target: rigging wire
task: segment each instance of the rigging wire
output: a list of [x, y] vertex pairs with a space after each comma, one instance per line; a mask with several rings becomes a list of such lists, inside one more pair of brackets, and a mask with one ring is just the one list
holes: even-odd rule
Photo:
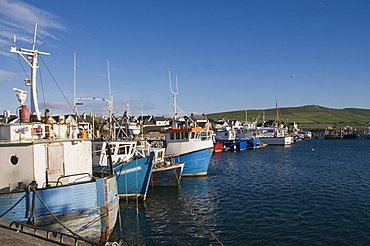
[[74, 111], [74, 109], [70, 102], [69, 101], [61, 88], [53, 75], [46, 64], [42, 58], [41, 56], [40, 58], [46, 69], [52, 78], [55, 84], [62, 94], [67, 103], [72, 111]]
[[[77, 118], [80, 120], [84, 123], [86, 123], [85, 122], [82, 117], [75, 112], [74, 108], [69, 101], [63, 91], [59, 85], [57, 81], [46, 64], [42, 58], [43, 57], [39, 57], [44, 65], [46, 69], [50, 75], [52, 77], [53, 81], [59, 90], [69, 106], [72, 111], [76, 113]], [[93, 137], [96, 137], [93, 131], [92, 133]], [[77, 122], [77, 119], [76, 120]]]
[[18, 56], [18, 60], [23, 71], [27, 79], [30, 80], [30, 79], [27, 74], [20, 59], [19, 56], [20, 56], [18, 53], [17, 58]]

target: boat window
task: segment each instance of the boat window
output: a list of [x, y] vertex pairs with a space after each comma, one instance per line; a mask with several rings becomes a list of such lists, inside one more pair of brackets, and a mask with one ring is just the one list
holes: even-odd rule
[[184, 132], [186, 133], [182, 133], [182, 139], [186, 140], [187, 138], [188, 140], [189, 134], [188, 136], [188, 132]]
[[180, 133], [176, 133], [176, 139], [181, 139]]
[[95, 147], [94, 154], [98, 156], [102, 153], [100, 152], [103, 152], [102, 147], [104, 145], [100, 144], [96, 144]]
[[19, 161], [19, 159], [16, 155], [12, 155], [10, 158], [10, 163], [14, 165], [17, 165]]
[[196, 134], [194, 133], [196, 132], [191, 132], [191, 138], [194, 139]]
[[165, 153], [161, 151], [159, 152], [158, 153], [158, 158], [162, 158], [163, 157], [163, 153]]
[[128, 150], [128, 147], [130, 146], [120, 145], [118, 149], [118, 154], [127, 154]]
[[170, 133], [170, 140], [174, 140], [174, 133]]

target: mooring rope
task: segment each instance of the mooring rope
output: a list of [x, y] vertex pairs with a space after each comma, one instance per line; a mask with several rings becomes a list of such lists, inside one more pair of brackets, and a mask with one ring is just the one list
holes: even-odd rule
[[[221, 241], [212, 231], [206, 224], [205, 222], [196, 212], [189, 201], [189, 200], [184, 192], [183, 193], [183, 198], [185, 205], [187, 205], [190, 211], [192, 216], [199, 221], [200, 221], [204, 228], [210, 233], [213, 238], [219, 245], [224, 246], [224, 245]], [[180, 184], [179, 185], [180, 190], [182, 190]]]
[[112, 209], [111, 209], [107, 211], [101, 214], [100, 214], [95, 218], [81, 227], [77, 230], [76, 231], [77, 233], [85, 230], [91, 226], [96, 222], [102, 218], [107, 216], [108, 214]]
[[84, 238], [83, 237], [74, 232], [63, 224], [50, 210], [46, 205], [39, 195], [37, 191], [36, 191], [34, 187], [31, 187], [31, 188], [38, 198], [44, 207], [55, 220], [64, 228], [73, 235], [80, 238]]
[[2, 214], [1, 213], [0, 218], [7, 214], [9, 212], [19, 204], [26, 196], [25, 194], [24, 196], [13, 205], [6, 211]]

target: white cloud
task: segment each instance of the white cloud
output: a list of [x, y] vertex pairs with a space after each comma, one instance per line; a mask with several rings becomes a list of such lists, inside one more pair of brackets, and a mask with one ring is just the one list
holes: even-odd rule
[[3, 81], [8, 81], [14, 79], [15, 79], [16, 75], [15, 73], [3, 70], [0, 69], [0, 82]]
[[[57, 16], [47, 11], [38, 8], [26, 3], [16, 0], [0, 0], [0, 50], [8, 50], [12, 42], [14, 34], [17, 36], [17, 41], [32, 43], [35, 22], [38, 22], [38, 36], [39, 40], [46, 39], [58, 39], [54, 32], [59, 31], [66, 31], [66, 27], [62, 24]], [[3, 55], [2, 51], [0, 55]]]

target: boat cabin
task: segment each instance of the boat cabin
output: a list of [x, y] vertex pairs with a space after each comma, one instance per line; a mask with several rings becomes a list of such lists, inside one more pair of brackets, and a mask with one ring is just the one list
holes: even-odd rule
[[104, 166], [108, 166], [107, 157], [108, 151], [107, 153], [107, 148], [108, 148], [107, 144], [109, 144], [110, 152], [112, 159], [113, 164], [120, 162], [126, 162], [132, 160], [135, 156], [136, 152], [137, 142], [135, 141], [124, 141], [116, 140], [114, 141], [94, 141], [92, 144], [92, 161], [93, 165]]

